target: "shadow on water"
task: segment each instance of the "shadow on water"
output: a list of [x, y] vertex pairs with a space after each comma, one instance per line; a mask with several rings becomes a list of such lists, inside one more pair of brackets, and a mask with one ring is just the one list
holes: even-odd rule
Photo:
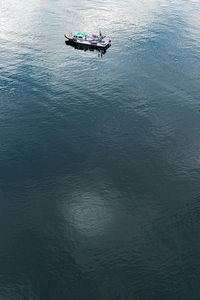
[[71, 41], [65, 41], [65, 44], [71, 46], [76, 49], [79, 50], [81, 50], [87, 52], [85, 51], [89, 51], [93, 52], [96, 51], [98, 52], [98, 56], [101, 57], [106, 54], [107, 50], [110, 46], [109, 45], [106, 49], [102, 49], [104, 50], [97, 48], [99, 47], [91, 46], [77, 44]]

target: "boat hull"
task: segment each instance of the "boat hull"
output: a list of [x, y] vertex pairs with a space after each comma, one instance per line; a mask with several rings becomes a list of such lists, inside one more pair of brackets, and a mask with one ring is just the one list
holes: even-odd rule
[[75, 39], [73, 37], [66, 35], [65, 34], [65, 38], [72, 43], [85, 46], [97, 48], [101, 49], [105, 49], [111, 46], [111, 40], [107, 40], [103, 42], [98, 42], [85, 40]]

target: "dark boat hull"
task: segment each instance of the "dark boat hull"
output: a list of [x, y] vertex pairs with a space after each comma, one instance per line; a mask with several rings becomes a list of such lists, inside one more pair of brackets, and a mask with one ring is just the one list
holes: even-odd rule
[[109, 40], [104, 43], [91, 41], [91, 42], [89, 41], [76, 39], [70, 38], [66, 35], [64, 35], [68, 42], [72, 44], [77, 45], [88, 47], [96, 48], [101, 49], [108, 49], [111, 45], [111, 40]]

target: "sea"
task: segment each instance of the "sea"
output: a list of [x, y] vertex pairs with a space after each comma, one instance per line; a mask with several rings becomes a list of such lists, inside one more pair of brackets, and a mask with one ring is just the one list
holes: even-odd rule
[[[42, 0], [1, 0], [0, 7], [0, 300], [200, 300], [200, 71], [200, 0]], [[74, 47], [65, 43], [65, 34], [76, 31], [99, 34], [99, 30], [112, 41], [111, 47], [105, 51]]]

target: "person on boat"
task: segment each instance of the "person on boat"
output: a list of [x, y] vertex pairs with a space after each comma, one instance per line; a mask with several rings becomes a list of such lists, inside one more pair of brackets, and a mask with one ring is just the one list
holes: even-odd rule
[[103, 38], [104, 38], [101, 31], [99, 33], [99, 41], [102, 42]]

